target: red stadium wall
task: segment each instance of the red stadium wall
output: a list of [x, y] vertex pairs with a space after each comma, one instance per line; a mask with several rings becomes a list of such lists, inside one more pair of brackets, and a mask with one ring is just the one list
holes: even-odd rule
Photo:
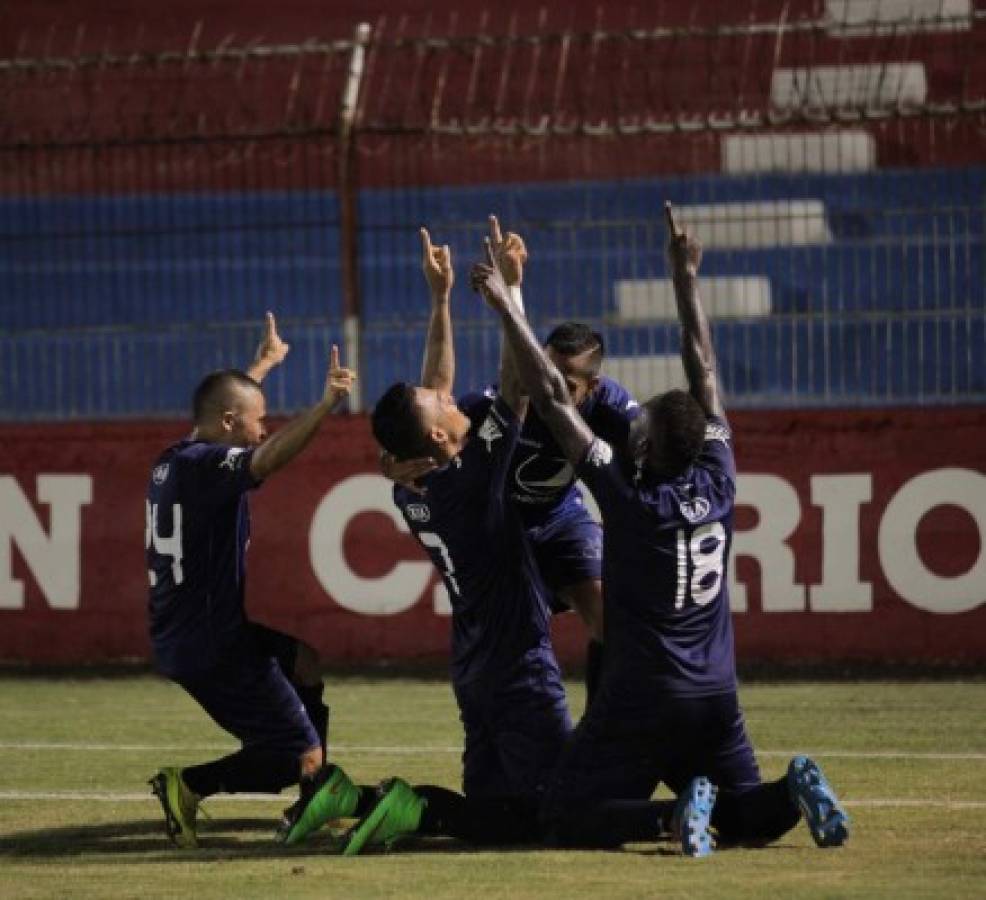
[[[480, 0], [345, 0], [328, 4], [307, 0], [286, 0], [276, 10], [258, 0], [175, 0], [166, 4], [10, 1], [3, 6], [9, 27], [0, 30], [0, 58], [91, 60], [85, 67], [23, 68], [0, 99], [0, 175], [0, 194], [14, 196], [259, 189], [258, 165], [273, 189], [336, 188], [339, 165], [334, 159], [337, 109], [348, 67], [347, 53], [304, 61], [294, 57], [188, 65], [139, 63], [145, 55], [258, 45], [281, 46], [352, 38], [359, 21], [371, 23], [375, 37], [361, 84], [351, 176], [361, 188], [586, 179], [601, 180], [719, 172], [727, 135], [863, 132], [874, 141], [875, 164], [882, 169], [980, 165], [983, 159], [982, 88], [986, 75], [982, 20], [960, 27], [850, 37], [824, 27], [825, 4], [818, 0], [707, 0], [703, 3], [601, 4], [596, 0], [535, 4], [512, 0], [492, 5]], [[770, 111], [776, 70], [835, 66], [851, 82], [868, 66], [915, 65], [927, 87], [919, 105], [898, 115], [894, 104], [866, 111], [795, 115], [788, 123], [751, 128], [746, 114]], [[474, 72], [471, 49], [441, 54], [407, 44], [424, 35], [441, 41], [471, 35], [520, 37], [575, 34], [563, 54], [557, 41], [507, 51], [486, 49], [485, 64]], [[589, 33], [647, 32], [658, 27], [693, 30], [673, 39], [590, 42]], [[495, 118], [496, 129], [471, 136], [468, 127]], [[115, 54], [115, 65], [92, 66], [92, 57]], [[818, 26], [785, 31], [781, 24], [810, 22]], [[620, 135], [590, 136], [602, 124]], [[549, 125], [540, 138], [524, 130]]]
[[[735, 413], [740, 480], [733, 604], [740, 661], [986, 663], [986, 413], [969, 410]], [[181, 423], [4, 426], [0, 478], [0, 659], [55, 664], [146, 658], [146, 574], [142, 557], [144, 485], [155, 454], [184, 431]], [[448, 617], [434, 573], [409, 536], [398, 529], [387, 483], [375, 472], [376, 453], [364, 418], [333, 420], [302, 459], [257, 492], [247, 605], [255, 618], [308, 638], [332, 663], [441, 657], [447, 645]], [[578, 658], [582, 641], [574, 616], [559, 622], [557, 642], [562, 657]]]

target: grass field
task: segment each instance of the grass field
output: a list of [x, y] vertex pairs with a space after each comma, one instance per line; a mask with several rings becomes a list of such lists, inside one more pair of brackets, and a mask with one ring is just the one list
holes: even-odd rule
[[[667, 845], [641, 845], [614, 852], [499, 851], [471, 852], [447, 841], [353, 860], [332, 856], [328, 835], [295, 852], [271, 843], [273, 828], [286, 799], [210, 799], [198, 851], [177, 851], [165, 839], [160, 812], [144, 783], [160, 764], [200, 762], [234, 746], [179, 689], [155, 678], [60, 679], [0, 677], [0, 897], [421, 897], [736, 897], [985, 897], [986, 886], [986, 682], [901, 682], [751, 684], [741, 695], [765, 777], [779, 777], [794, 750], [814, 752], [848, 806], [854, 825], [849, 845], [839, 850], [818, 851], [803, 826], [767, 850], [723, 850], [707, 860], [682, 859]], [[458, 786], [461, 733], [449, 686], [433, 681], [331, 677], [328, 681], [335, 760], [363, 783], [397, 773], [415, 781]], [[581, 709], [581, 690], [571, 686], [572, 708]]]

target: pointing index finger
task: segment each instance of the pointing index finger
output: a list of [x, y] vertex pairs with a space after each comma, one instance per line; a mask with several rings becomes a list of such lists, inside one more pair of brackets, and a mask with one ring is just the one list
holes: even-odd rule
[[665, 211], [668, 228], [671, 236], [676, 237], [680, 236], [680, 231], [677, 226], [672, 209], [672, 205], [669, 201], [665, 201]]
[[423, 252], [426, 258], [430, 258], [431, 254], [432, 246], [429, 232], [426, 228], [422, 227], [419, 230]]
[[333, 344], [331, 347], [330, 360], [330, 370], [336, 370], [340, 368], [339, 349], [337, 345]]
[[497, 216], [493, 214], [489, 215], [490, 237], [491, 240], [495, 246], [499, 246], [503, 241], [501, 229]]
[[276, 324], [274, 314], [270, 311], [266, 311], [266, 335], [268, 340], [272, 340], [276, 333]]

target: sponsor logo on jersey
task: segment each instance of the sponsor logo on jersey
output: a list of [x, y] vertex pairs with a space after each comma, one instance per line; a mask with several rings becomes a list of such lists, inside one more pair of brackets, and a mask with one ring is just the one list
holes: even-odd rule
[[573, 483], [575, 477], [573, 468], [565, 459], [554, 457], [542, 457], [535, 454], [530, 456], [517, 466], [514, 477], [518, 491], [517, 498], [525, 502], [538, 502], [544, 500], [552, 500]]
[[430, 521], [430, 509], [426, 504], [418, 503], [412, 503], [407, 506], [407, 515], [410, 520], [415, 522], [424, 523]]
[[155, 485], [160, 485], [164, 483], [168, 476], [170, 468], [170, 464], [166, 463], [156, 465], [152, 472], [152, 480]]
[[709, 442], [718, 440], [726, 444], [731, 438], [731, 433], [728, 427], [720, 423], [710, 422], [706, 425], [705, 437], [705, 441]]
[[700, 497], [689, 500], [679, 500], [679, 507], [684, 518], [693, 524], [698, 522], [705, 518], [709, 513], [711, 508], [711, 504], [709, 500]]
[[599, 468], [606, 466], [612, 461], [613, 455], [613, 448], [606, 442], [596, 438], [590, 447], [587, 457], [587, 462], [593, 466]]
[[220, 469], [227, 469], [234, 472], [238, 466], [238, 457], [245, 452], [245, 448], [230, 448], [227, 452], [226, 456], [219, 466]]

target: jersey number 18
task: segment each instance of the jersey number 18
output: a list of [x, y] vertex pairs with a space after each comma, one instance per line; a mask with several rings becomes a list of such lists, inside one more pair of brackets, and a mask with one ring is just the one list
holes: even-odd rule
[[[714, 522], [695, 529], [688, 539], [685, 529], [677, 529], [677, 584], [675, 609], [684, 608], [686, 598], [690, 598], [695, 605], [702, 606], [707, 605], [719, 594], [724, 568], [724, 556], [726, 544], [725, 531], [721, 523]], [[691, 566], [692, 571], [690, 579], [688, 573]]]

